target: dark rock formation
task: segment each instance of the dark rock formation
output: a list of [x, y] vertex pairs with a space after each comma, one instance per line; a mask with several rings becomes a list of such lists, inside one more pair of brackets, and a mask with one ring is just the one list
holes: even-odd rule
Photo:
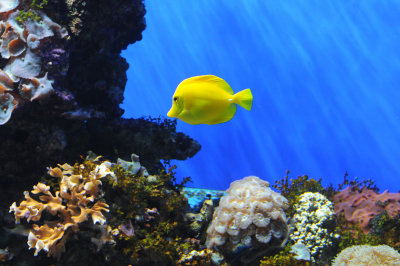
[[[20, 199], [22, 191], [30, 189], [46, 172], [46, 167], [66, 162], [72, 164], [77, 161], [90, 150], [114, 161], [117, 157], [129, 160], [131, 152], [141, 156], [141, 162], [150, 171], [161, 167], [160, 160], [178, 159], [183, 160], [196, 154], [201, 147], [198, 143], [182, 133], [177, 133], [175, 123], [170, 120], [150, 119], [122, 119], [123, 110], [118, 106], [123, 100], [123, 94], [127, 80], [126, 71], [129, 66], [120, 55], [121, 50], [142, 38], [141, 33], [145, 27], [143, 0], [51, 0], [43, 10], [53, 21], [67, 28], [69, 33], [69, 40], [43, 44], [40, 53], [42, 57], [43, 71], [49, 73], [49, 79], [54, 80], [54, 93], [47, 98], [20, 105], [14, 112], [10, 121], [0, 127], [0, 190], [0, 225], [7, 227], [14, 221], [5, 214], [13, 201]], [[0, 228], [0, 239], [4, 238], [3, 232]]]

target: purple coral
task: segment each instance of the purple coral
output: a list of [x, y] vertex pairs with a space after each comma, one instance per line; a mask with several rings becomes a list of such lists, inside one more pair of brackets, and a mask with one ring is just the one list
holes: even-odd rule
[[42, 66], [45, 72], [48, 72], [54, 75], [61, 74], [62, 76], [65, 75], [67, 70], [68, 70], [69, 58], [68, 52], [65, 49], [65, 45], [63, 41], [56, 41], [53, 39], [46, 39], [42, 41], [41, 48], [39, 52], [40, 57], [42, 61]]

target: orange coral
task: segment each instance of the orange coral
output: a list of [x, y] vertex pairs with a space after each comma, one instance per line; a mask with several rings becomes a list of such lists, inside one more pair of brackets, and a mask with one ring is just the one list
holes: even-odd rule
[[49, 256], [59, 256], [64, 249], [65, 235], [73, 231], [79, 230], [79, 223], [86, 222], [90, 216], [94, 224], [104, 225], [106, 220], [102, 213], [104, 211], [108, 212], [108, 204], [96, 200], [101, 183], [100, 179], [107, 175], [115, 175], [110, 169], [111, 164], [106, 161], [97, 166], [86, 175], [84, 173], [85, 167], [81, 164], [79, 174], [74, 173], [75, 168], [67, 164], [59, 165], [59, 167], [49, 169], [49, 174], [54, 177], [58, 177], [60, 189], [53, 194], [50, 190], [50, 187], [42, 183], [38, 183], [30, 193], [36, 196], [33, 199], [28, 191], [24, 191], [25, 199], [18, 207], [15, 201], [10, 208], [10, 212], [14, 212], [16, 223], [20, 222], [21, 218], [26, 218], [29, 223], [31, 221], [36, 222], [40, 220], [44, 211], [45, 211], [56, 217], [55, 221], [47, 222], [43, 225], [39, 226], [34, 224], [31, 232], [28, 237], [28, 246], [35, 249], [35, 256], [42, 250], [47, 251]]

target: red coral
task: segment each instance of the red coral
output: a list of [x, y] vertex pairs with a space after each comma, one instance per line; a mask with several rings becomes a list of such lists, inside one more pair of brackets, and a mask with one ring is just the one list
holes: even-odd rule
[[386, 210], [389, 216], [393, 218], [395, 216], [400, 213], [400, 193], [389, 193], [387, 190], [380, 194], [365, 187], [361, 190], [356, 187], [347, 187], [347, 188], [339, 192], [334, 196], [335, 210], [336, 214], [344, 214], [345, 220], [351, 223], [360, 225], [364, 232], [364, 233], [368, 233], [370, 229], [368, 226], [369, 221], [375, 216]]

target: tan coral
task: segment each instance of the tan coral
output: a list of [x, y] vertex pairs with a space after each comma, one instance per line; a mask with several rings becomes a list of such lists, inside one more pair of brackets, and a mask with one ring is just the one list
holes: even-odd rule
[[44, 204], [35, 200], [33, 200], [30, 196], [28, 191], [24, 192], [25, 197], [25, 201], [21, 202], [21, 203], [17, 208], [16, 202], [13, 203], [10, 208], [10, 212], [14, 212], [16, 223], [19, 224], [21, 218], [26, 218], [28, 222], [32, 220], [32, 221], [36, 221], [40, 220], [42, 211], [44, 210]]
[[33, 231], [30, 232], [28, 238], [28, 242], [29, 249], [33, 248], [36, 250], [35, 251], [34, 255], [37, 256], [38, 252], [40, 252], [42, 249], [48, 252], [51, 247], [59, 240], [63, 237], [65, 231], [64, 226], [60, 225], [54, 228], [50, 228], [47, 224], [43, 224], [45, 225], [39, 227], [37, 224], [33, 225]]
[[0, 70], [0, 92], [11, 91], [13, 90], [14, 83], [13, 81], [4, 71]]
[[[12, 54], [10, 50], [10, 42], [11, 43], [16, 40], [20, 39], [20, 35], [14, 30], [13, 25], [12, 27], [10, 23], [7, 23], [1, 36], [1, 38], [0, 53], [3, 58], [9, 59]], [[20, 53], [14, 50], [16, 50], [17, 49], [11, 45], [13, 49], [13, 53]], [[20, 54], [25, 50], [25, 46], [23, 42], [22, 44], [23, 46], [22, 51]]]
[[0, 90], [0, 125], [2, 125], [8, 122], [11, 117], [12, 112], [13, 112], [16, 107], [18, 103], [12, 95], [8, 93], [2, 93]]
[[3, 13], [8, 12], [18, 7], [19, 3], [19, 0], [1, 0], [0, 3], [0, 13]]
[[22, 99], [24, 98], [32, 101], [47, 96], [53, 91], [52, 82], [47, 77], [47, 72], [44, 76], [38, 77], [42, 70], [40, 52], [40, 46], [44, 43], [44, 39], [58, 38], [61, 39], [66, 38], [68, 34], [67, 30], [51, 20], [47, 15], [42, 12], [38, 12], [41, 19], [40, 21], [30, 19], [22, 21], [16, 21], [20, 14], [20, 10], [18, 10], [19, 0], [0, 0], [0, 54], [3, 59], [9, 59], [0, 74], [0, 92], [7, 91], [13, 89], [14, 84], [9, 84], [5, 87], [2, 81], [5, 73], [13, 83], [22, 81], [19, 89], [19, 95], [15, 95], [18, 93], [16, 90], [14, 95], [2, 94], [0, 100], [1, 108], [3, 112], [0, 115], [0, 125], [4, 124], [8, 122], [17, 103], [14, 99], [14, 96], [18, 98], [21, 104], [27, 102]]
[[25, 53], [24, 57], [20, 58], [20, 57], [14, 59], [14, 60], [10, 61], [10, 70], [13, 75], [20, 78], [29, 79], [33, 79], [39, 75], [41, 68], [40, 61], [41, 63], [40, 57], [30, 49], [28, 49]]
[[88, 213], [91, 214], [92, 219], [94, 224], [98, 223], [97, 222], [102, 225], [104, 224], [106, 220], [101, 211], [104, 211], [109, 212], [108, 205], [104, 203], [100, 202], [96, 202], [92, 208], [88, 209], [87, 210]]
[[53, 90], [52, 83], [54, 83], [47, 78], [47, 72], [44, 77], [40, 78], [37, 78], [27, 79], [23, 82], [21, 87], [20, 92], [23, 97], [28, 99], [32, 101], [36, 99], [44, 97], [50, 94]]
[[213, 219], [207, 231], [207, 239], [206, 244], [209, 249], [220, 246], [229, 247], [241, 243], [245, 246], [250, 246], [255, 243], [262, 244], [271, 244], [272, 240], [279, 244], [286, 241], [288, 234], [287, 218], [284, 211], [287, 207], [287, 199], [270, 189], [268, 182], [254, 176], [250, 176], [243, 179], [231, 183], [226, 195], [221, 198], [219, 205], [214, 212]]
[[41, 221], [42, 213], [46, 211], [55, 217], [50, 221], [45, 221], [43, 226], [34, 225], [28, 239], [28, 244], [31, 248], [35, 248], [35, 256], [42, 250], [48, 251], [48, 255], [59, 256], [64, 248], [65, 236], [69, 234], [69, 227], [72, 230], [79, 230], [79, 224], [91, 218], [94, 225], [95, 224], [105, 225], [106, 219], [101, 212], [108, 212], [108, 204], [96, 200], [99, 191], [98, 186], [102, 183], [99, 179], [105, 176], [114, 174], [110, 169], [111, 165], [105, 162], [99, 165], [87, 175], [82, 175], [85, 169], [81, 164], [79, 174], [74, 173], [74, 167], [67, 164], [61, 165], [55, 168], [49, 168], [49, 174], [54, 177], [58, 178], [60, 189], [53, 194], [50, 190], [50, 187], [42, 183], [38, 183], [31, 192], [35, 196], [31, 197], [28, 191], [24, 192], [25, 196], [25, 200], [21, 202], [19, 206], [14, 202], [10, 208], [10, 212], [14, 212], [16, 223], [20, 222], [21, 218], [36, 222]]
[[8, 47], [9, 53], [11, 57], [15, 57], [21, 55], [26, 49], [24, 41], [23, 41], [19, 38], [17, 38], [12, 40], [8, 43]]

